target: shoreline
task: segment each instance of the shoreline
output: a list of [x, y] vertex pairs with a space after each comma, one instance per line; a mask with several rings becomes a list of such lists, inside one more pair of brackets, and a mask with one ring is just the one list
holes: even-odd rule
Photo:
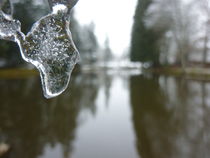
[[35, 77], [39, 75], [39, 72], [35, 69], [18, 68], [17, 68], [5, 68], [0, 69], [0, 79], [22, 79], [31, 77]]
[[171, 76], [176, 77], [185, 77], [186, 79], [190, 79], [203, 80], [210, 81], [210, 68], [203, 68], [189, 67], [185, 69], [185, 72], [182, 68], [178, 67], [161, 67], [159, 68], [152, 68], [142, 69], [143, 71], [143, 73], [151, 73], [161, 75]]
[[[210, 68], [201, 68], [189, 67], [184, 70], [186, 71], [183, 71], [183, 69], [179, 67], [161, 67], [157, 68], [143, 68], [141, 69], [143, 74], [146, 73], [150, 73], [160, 75], [170, 76], [177, 77], [183, 77], [187, 79], [191, 79], [202, 80], [210, 81]], [[0, 69], [0, 79], [23, 79], [31, 77], [35, 77], [39, 76], [39, 72], [35, 69], [19, 68], [4, 68]], [[73, 73], [75, 74], [76, 73], [80, 72], [79, 68], [77, 67]], [[95, 69], [91, 69], [87, 71], [90, 72], [95, 72]], [[107, 69], [101, 69], [104, 71], [109, 70]]]

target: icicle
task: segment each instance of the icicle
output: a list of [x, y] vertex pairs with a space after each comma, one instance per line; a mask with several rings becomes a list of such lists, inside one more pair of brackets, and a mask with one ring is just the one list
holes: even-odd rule
[[52, 13], [48, 14], [49, 15], [43, 17], [38, 21], [34, 24], [30, 32], [25, 36], [20, 30], [20, 22], [12, 19], [12, 16], [7, 15], [0, 10], [0, 38], [8, 40], [16, 41], [20, 48], [23, 59], [32, 64], [36, 66], [40, 73], [42, 85], [45, 97], [48, 98], [54, 97], [60, 94], [67, 88], [70, 78], [71, 73], [75, 65], [79, 59], [79, 54], [73, 42], [71, 34], [69, 27], [69, 20], [68, 13], [71, 8], [65, 3], [59, 3], [59, 1], [55, 4], [53, 0], [52, 5]]
[[58, 4], [62, 4], [66, 6], [69, 10], [75, 6], [78, 1], [79, 0], [48, 0], [49, 3], [51, 8], [53, 8], [53, 6], [56, 6]]
[[12, 16], [13, 10], [13, 9], [9, 0], [0, 0], [0, 38], [3, 39], [13, 41], [15, 41], [15, 36], [17, 31], [18, 33], [20, 30], [21, 25], [19, 21], [17, 20], [13, 20]]

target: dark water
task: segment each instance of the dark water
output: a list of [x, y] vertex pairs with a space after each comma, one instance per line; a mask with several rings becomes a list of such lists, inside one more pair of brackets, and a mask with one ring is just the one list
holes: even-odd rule
[[205, 158], [210, 157], [210, 82], [197, 81], [188, 79], [149, 75], [137, 75], [126, 72], [116, 72], [112, 73], [84, 74], [73, 77], [70, 88], [62, 95], [52, 100], [47, 100], [43, 98], [38, 78], [31, 78], [20, 80], [0, 80], [0, 142], [6, 142], [12, 147], [7, 157], [12, 158]]

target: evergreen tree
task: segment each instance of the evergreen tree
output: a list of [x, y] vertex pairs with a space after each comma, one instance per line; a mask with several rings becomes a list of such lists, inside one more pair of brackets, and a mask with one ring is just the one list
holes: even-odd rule
[[138, 2], [137, 7], [135, 12], [134, 23], [132, 33], [131, 48], [130, 57], [131, 61], [139, 61], [143, 63], [148, 62], [152, 64], [153, 65], [159, 65], [159, 55], [158, 40], [160, 36], [160, 33], [157, 31], [153, 31], [155, 30], [146, 27], [145, 16], [146, 18], [146, 13], [149, 7], [152, 3], [152, 0], [138, 0]]
[[112, 60], [113, 58], [112, 50], [111, 50], [109, 42], [109, 38], [107, 36], [106, 39], [104, 43], [103, 57], [102, 58], [104, 62], [105, 63], [106, 63]]

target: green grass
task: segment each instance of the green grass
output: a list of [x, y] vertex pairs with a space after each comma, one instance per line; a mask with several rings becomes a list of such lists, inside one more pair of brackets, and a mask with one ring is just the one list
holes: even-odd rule
[[[39, 76], [39, 73], [37, 69], [33, 69], [21, 68], [13, 68], [9, 69], [5, 68], [1, 68], [3, 69], [0, 69], [0, 79], [22, 79], [31, 77], [35, 77]], [[75, 74], [80, 72], [80, 66], [77, 65], [74, 69], [72, 74]]]
[[[143, 71], [157, 74], [173, 76], [178, 77], [182, 76], [193, 79], [208, 80], [210, 80], [210, 68], [187, 68], [186, 71], [184, 71], [179, 67], [163, 67], [159, 68], [154, 68], [144, 69]], [[35, 69], [33, 69], [15, 68], [11, 69], [0, 69], [0, 79], [22, 79], [31, 77], [35, 77], [39, 75], [39, 72]], [[78, 68], [78, 66], [76, 70], [74, 70], [74, 73], [79, 72]]]

